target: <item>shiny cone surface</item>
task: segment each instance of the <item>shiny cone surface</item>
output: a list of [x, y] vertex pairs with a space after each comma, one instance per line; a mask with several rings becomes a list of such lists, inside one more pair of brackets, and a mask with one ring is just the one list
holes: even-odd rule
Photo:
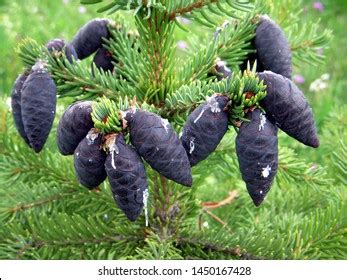
[[290, 79], [292, 75], [292, 55], [290, 45], [283, 31], [279, 25], [266, 16], [262, 16], [256, 30], [255, 36], [251, 42], [251, 48], [255, 50], [255, 52], [249, 53], [246, 59], [240, 66], [241, 71], [247, 70], [247, 63], [249, 60], [251, 68], [256, 60], [257, 62], [256, 72], [261, 72], [265, 70], [280, 74]]

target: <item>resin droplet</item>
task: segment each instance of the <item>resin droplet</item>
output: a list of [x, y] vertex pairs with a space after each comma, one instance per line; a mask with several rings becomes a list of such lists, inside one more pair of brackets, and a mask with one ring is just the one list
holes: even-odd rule
[[168, 133], [170, 126], [170, 125], [167, 119], [162, 118], [161, 123], [165, 129], [166, 132]]
[[148, 202], [149, 194], [148, 189], [147, 189], [143, 191], [143, 202], [145, 214], [145, 226], [148, 227], [149, 225], [148, 208]]
[[206, 108], [204, 108], [200, 113], [196, 119], [195, 118], [194, 123], [198, 123], [196, 122], [201, 118], [203, 114], [206, 110]]
[[195, 148], [195, 142], [194, 144], [195, 138], [196, 137], [192, 137], [190, 141], [190, 149], [189, 153], [192, 154]]
[[260, 117], [259, 131], [264, 130], [264, 127], [266, 123], [266, 118], [264, 114], [260, 113], [259, 119]]
[[262, 168], [262, 177], [266, 178], [270, 175], [271, 169], [272, 168], [268, 165], [264, 168]]
[[208, 104], [211, 109], [211, 112], [216, 113], [220, 113], [221, 111], [221, 109], [218, 102], [217, 103], [216, 96], [214, 95], [208, 98], [207, 99]]
[[116, 168], [115, 162], [114, 157], [115, 152], [118, 156], [119, 152], [119, 149], [115, 142], [115, 139], [114, 139], [112, 144], [110, 148], [111, 158], [112, 156], [111, 164], [114, 169], [116, 169]]
[[94, 131], [93, 129], [89, 131], [86, 137], [87, 141], [87, 144], [90, 145], [94, 144], [95, 139], [97, 139], [99, 135], [99, 134], [95, 129]]

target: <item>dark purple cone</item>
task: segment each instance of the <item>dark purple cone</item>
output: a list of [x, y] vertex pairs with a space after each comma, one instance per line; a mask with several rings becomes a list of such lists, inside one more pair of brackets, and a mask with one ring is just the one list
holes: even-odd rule
[[259, 109], [255, 109], [253, 112], [249, 112], [246, 117], [252, 122], [243, 122], [236, 138], [236, 150], [238, 158], [240, 171], [245, 182], [249, 193], [255, 205], [259, 206], [263, 201], [270, 188], [277, 171], [278, 165], [278, 148], [277, 127], [266, 118]]
[[130, 130], [131, 141], [138, 152], [150, 165], [155, 170], [167, 178], [185, 186], [192, 186], [192, 180], [191, 169], [187, 155], [177, 135], [168, 121], [155, 114], [140, 110], [130, 110], [126, 112], [125, 119], [128, 123]]
[[260, 72], [266, 70], [274, 72], [291, 79], [292, 73], [292, 57], [290, 45], [282, 29], [273, 21], [269, 17], [263, 16], [260, 21], [257, 27], [256, 32], [255, 38], [253, 39], [252, 44], [258, 53], [251, 53], [244, 64], [240, 66], [241, 70], [245, 70], [247, 66], [247, 60], [250, 60], [251, 66], [257, 58], [257, 71]]
[[98, 186], [105, 180], [107, 176], [104, 165], [106, 158], [106, 153], [103, 151], [101, 146], [102, 142], [102, 137], [96, 129], [91, 129], [87, 135], [79, 144], [76, 149], [74, 153], [74, 164], [75, 172], [79, 182], [90, 190]]
[[183, 129], [183, 133], [181, 138], [182, 144], [186, 151], [190, 162], [190, 165], [193, 166], [205, 159], [215, 150], [226, 132], [228, 128], [228, 113], [225, 109], [229, 100], [226, 96], [220, 95], [214, 95], [206, 102], [195, 109], [190, 115]]
[[97, 52], [94, 57], [93, 61], [95, 64], [97, 68], [102, 69], [105, 71], [109, 71], [112, 72], [114, 68], [112, 61], [114, 61], [113, 56], [112, 58], [112, 53], [107, 50], [106, 48], [102, 47], [97, 51]]
[[64, 50], [65, 52], [65, 54], [69, 62], [71, 63], [78, 58], [77, 55], [77, 54], [74, 48], [71, 44], [67, 44], [64, 39], [51, 39], [46, 45], [47, 49], [52, 53], [53, 51], [57, 51], [60, 52]]
[[30, 73], [26, 72], [18, 76], [14, 84], [11, 95], [11, 102], [12, 112], [14, 120], [15, 125], [20, 135], [30, 147], [30, 143], [25, 131], [22, 118], [21, 107], [21, 98], [23, 85], [29, 74]]
[[53, 80], [43, 65], [42, 61], [38, 61], [33, 67], [31, 73], [26, 80], [23, 85], [21, 100], [21, 111], [24, 128], [31, 146], [36, 153], [41, 151], [46, 141], [52, 127], [55, 114], [57, 97], [56, 96], [57, 89]]
[[47, 48], [49, 52], [58, 51], [62, 51], [66, 44], [65, 40], [61, 39], [53, 39], [47, 42], [46, 47]]
[[280, 75], [267, 71], [257, 74], [267, 87], [267, 95], [260, 103], [267, 113], [269, 117], [279, 128], [292, 137], [304, 144], [316, 148], [319, 146], [319, 141], [315, 122], [313, 116], [312, 110], [309, 105], [304, 95], [292, 81]]
[[79, 59], [83, 59], [89, 56], [94, 53], [100, 48], [102, 47], [103, 42], [103, 38], [109, 38], [109, 32], [108, 28], [109, 20], [107, 19], [94, 19], [85, 24], [78, 32], [73, 39], [71, 43], [75, 50]]
[[141, 158], [133, 147], [125, 143], [123, 135], [119, 134], [114, 136], [115, 140], [110, 147], [110, 152], [106, 159], [105, 166], [108, 177], [110, 183], [113, 196], [117, 205], [125, 214], [130, 221], [135, 221], [141, 213], [144, 203], [144, 197], [146, 200], [146, 193], [148, 192], [148, 188], [146, 172]]
[[80, 142], [86, 136], [90, 129], [94, 126], [91, 115], [92, 111], [92, 106], [93, 102], [89, 101], [79, 101], [69, 106], [64, 113], [61, 118], [57, 130], [57, 143], [59, 150], [62, 155], [72, 155]]

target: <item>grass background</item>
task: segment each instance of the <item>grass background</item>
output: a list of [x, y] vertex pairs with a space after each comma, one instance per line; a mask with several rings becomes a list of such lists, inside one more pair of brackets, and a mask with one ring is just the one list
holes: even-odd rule
[[[301, 16], [315, 20], [321, 19], [322, 28], [332, 29], [334, 36], [329, 49], [323, 51], [327, 58], [324, 64], [318, 66], [318, 67], [304, 64], [294, 69], [294, 74], [304, 76], [305, 82], [299, 86], [305, 93], [313, 109], [321, 139], [321, 148], [316, 150], [305, 147], [289, 137], [280, 137], [280, 146], [294, 148], [300, 159], [304, 159], [307, 164], [316, 163], [321, 166], [328, 166], [331, 162], [330, 155], [332, 151], [326, 148], [331, 140], [330, 136], [335, 137], [345, 137], [347, 124], [346, 88], [347, 84], [347, 38], [345, 34], [347, 23], [347, 2], [343, 0], [328, 0], [323, 2], [325, 8], [323, 12], [313, 9], [313, 1], [303, 1], [304, 12]], [[53, 38], [63, 38], [70, 40], [80, 27], [88, 20], [99, 16], [93, 7], [81, 6], [78, 0], [19, 0], [15, 1], [5, 0], [0, 0], [0, 102], [4, 102], [10, 94], [13, 82], [18, 74], [22, 71], [23, 67], [16, 52], [17, 45], [24, 37], [31, 37], [42, 44]], [[216, 188], [217, 181], [212, 180], [204, 185], [199, 191], [199, 195], [202, 200], [216, 200], [225, 198], [226, 191], [224, 188]], [[299, 181], [296, 186], [287, 190], [291, 197], [280, 206], [275, 205], [273, 210], [257, 218], [260, 224], [273, 217], [266, 215], [275, 212], [286, 213], [286, 206], [297, 199], [296, 204], [305, 203], [304, 201], [300, 201], [299, 194], [294, 195], [295, 189], [301, 186]], [[327, 87], [324, 91], [313, 92], [309, 90], [310, 84], [327, 72], [330, 76]], [[338, 133], [329, 134], [329, 122], [338, 122]], [[240, 201], [246, 201], [248, 207], [253, 207], [251, 202], [245, 190], [241, 196], [246, 197]], [[273, 191], [269, 195], [269, 200], [274, 199], [281, 194]], [[281, 219], [275, 216], [273, 224], [278, 224], [279, 232]], [[184, 40], [187, 35], [180, 33], [176, 40]], [[242, 204], [239, 203], [229, 209], [234, 210]], [[54, 143], [54, 135], [50, 137], [50, 142]], [[222, 210], [215, 212], [219, 215], [223, 216]], [[232, 216], [228, 222], [232, 225], [239, 226], [232, 223]], [[327, 168], [327, 173], [335, 170]], [[310, 210], [314, 209], [315, 205], [310, 205]], [[235, 186], [230, 186], [231, 191]], [[341, 139], [346, 143], [347, 139]], [[282, 219], [292, 220], [286, 217]], [[247, 223], [242, 226], [247, 227]]]

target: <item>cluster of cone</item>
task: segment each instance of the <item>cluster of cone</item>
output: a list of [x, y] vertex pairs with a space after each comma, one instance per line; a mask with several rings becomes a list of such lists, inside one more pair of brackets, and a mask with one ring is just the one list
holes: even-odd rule
[[[269, 191], [278, 168], [278, 147], [277, 132], [278, 128], [305, 145], [317, 148], [319, 144], [316, 127], [311, 109], [304, 95], [291, 80], [292, 71], [291, 52], [289, 44], [282, 29], [272, 20], [266, 16], [261, 16], [256, 29], [256, 33], [251, 46], [257, 51], [251, 54], [240, 67], [242, 71], [246, 70], [248, 63], [252, 64], [257, 61], [257, 74], [266, 86], [267, 96], [259, 103], [264, 112], [257, 108], [251, 108], [247, 110], [246, 118], [250, 121], [241, 124], [236, 140], [236, 150], [243, 179], [246, 183], [247, 189], [255, 205], [260, 205]], [[225, 64], [218, 62], [212, 72], [217, 72], [217, 79], [230, 78], [232, 74]]]
[[[35, 152], [39, 153], [43, 148], [52, 127], [55, 115], [57, 98], [56, 99], [57, 88], [46, 66], [46, 62], [42, 60], [37, 60], [36, 64], [30, 69], [26, 69], [23, 73], [19, 75], [14, 83], [13, 89], [11, 95], [11, 104], [15, 125], [20, 135], [24, 140]], [[54, 56], [58, 56], [63, 52], [70, 63], [77, 59], [83, 59], [96, 52], [93, 61], [99, 69], [108, 70], [112, 71], [114, 66], [112, 63], [112, 55], [102, 46], [103, 38], [108, 38], [109, 34], [108, 27], [109, 21], [105, 19], [94, 19], [81, 28], [70, 44], [61, 39], [54, 39], [49, 41], [46, 45], [47, 50]]]
[[142, 158], [155, 170], [167, 178], [185, 186], [192, 186], [191, 170], [187, 154], [178, 137], [168, 121], [155, 114], [137, 109], [131, 109], [122, 113], [124, 126], [128, 128], [132, 145], [127, 144], [124, 139], [123, 133], [111, 133], [103, 134], [95, 128], [91, 115], [93, 103], [88, 101], [73, 103], [64, 113], [59, 123], [57, 133], [57, 142], [60, 152], [64, 155], [74, 155], [74, 164], [76, 176], [81, 184], [91, 189], [95, 188], [108, 177], [114, 198], [119, 207], [131, 221], [135, 221], [140, 214], [148, 196], [148, 186], [146, 173]]
[[[155, 114], [138, 109], [131, 108], [122, 113], [123, 132], [103, 134], [95, 128], [91, 115], [94, 102], [87, 101], [74, 103], [65, 112], [60, 120], [57, 132], [57, 142], [60, 152], [64, 155], [74, 155], [74, 166], [79, 182], [90, 189], [97, 187], [108, 177], [114, 198], [119, 207], [131, 221], [135, 221], [140, 214], [148, 196], [147, 176], [142, 159], [163, 176], [185, 186], [192, 186], [191, 167], [208, 157], [216, 148], [228, 129], [230, 100], [227, 95], [215, 93], [189, 115], [180, 139], [168, 121]], [[278, 147], [277, 132], [279, 128], [305, 145], [318, 147], [319, 143], [312, 111], [303, 94], [290, 79], [292, 70], [290, 47], [284, 33], [278, 25], [267, 17], [260, 17], [253, 43], [256, 52], [247, 59], [251, 62], [257, 60], [258, 77], [267, 87], [267, 95], [260, 103], [261, 109], [256, 107], [247, 108], [245, 112], [248, 120], [240, 124], [236, 142], [236, 150], [243, 179], [246, 183], [248, 191], [256, 206], [260, 205], [269, 191], [278, 168]], [[43, 63], [39, 61], [31, 71], [25, 73], [16, 80], [12, 95], [13, 113], [18, 131], [28, 144], [36, 151], [41, 150], [48, 135], [54, 118], [56, 99], [56, 88]], [[108, 19], [98, 19], [91, 21], [81, 28], [70, 44], [56, 38], [46, 45], [50, 52], [64, 52], [68, 60], [83, 59], [95, 53], [94, 62], [99, 68], [112, 71], [114, 66], [113, 58], [102, 45], [103, 38], [109, 38]], [[218, 61], [212, 73], [219, 79], [230, 78], [232, 74], [224, 62]], [[125, 128], [129, 132], [131, 144], [127, 144], [123, 134]]]

